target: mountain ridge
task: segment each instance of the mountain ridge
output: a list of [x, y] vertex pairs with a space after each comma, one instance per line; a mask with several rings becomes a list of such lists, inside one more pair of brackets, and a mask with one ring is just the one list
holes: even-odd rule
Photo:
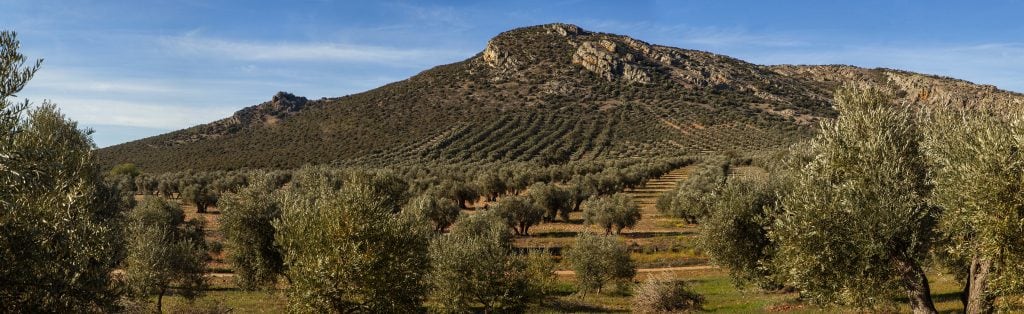
[[748, 151], [774, 148], [808, 137], [819, 119], [832, 117], [831, 94], [839, 85], [852, 84], [887, 89], [906, 101], [928, 104], [943, 103], [972, 104], [998, 102], [1024, 103], [1024, 95], [961, 80], [888, 69], [869, 69], [840, 65], [759, 65], [719, 54], [651, 44], [626, 36], [589, 31], [570, 24], [556, 23], [512, 29], [491, 38], [481, 52], [461, 62], [437, 66], [405, 79], [360, 94], [313, 100], [281, 92], [267, 102], [241, 109], [230, 117], [206, 124], [97, 150], [97, 156], [105, 166], [131, 161], [147, 171], [160, 172], [186, 169], [289, 168], [308, 163], [326, 163], [340, 165], [386, 165], [421, 162], [478, 163], [509, 161], [559, 162], [586, 159], [648, 157], [731, 150]]

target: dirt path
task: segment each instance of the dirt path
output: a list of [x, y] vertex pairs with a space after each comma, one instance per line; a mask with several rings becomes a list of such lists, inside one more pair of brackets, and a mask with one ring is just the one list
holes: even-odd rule
[[[697, 265], [693, 266], [672, 267], [654, 268], [638, 268], [636, 273], [670, 272], [673, 271], [690, 271], [701, 270], [718, 269], [719, 267], [711, 265]], [[209, 273], [205, 276], [215, 278], [229, 278], [235, 275], [232, 273]], [[554, 274], [561, 276], [568, 276], [575, 275], [575, 272], [571, 270], [557, 270]]]
[[[660, 268], [640, 268], [636, 269], [637, 273], [669, 272], [672, 271], [690, 271], [701, 270], [718, 269], [719, 267], [711, 265], [696, 265], [694, 266], [668, 267]], [[554, 273], [560, 276], [566, 276], [575, 275], [575, 272], [571, 270], [559, 270]]]

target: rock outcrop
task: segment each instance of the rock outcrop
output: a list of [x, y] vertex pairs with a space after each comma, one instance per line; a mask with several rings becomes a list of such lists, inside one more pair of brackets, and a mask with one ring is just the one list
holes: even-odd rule
[[651, 82], [651, 77], [642, 66], [636, 63], [636, 58], [633, 54], [620, 50], [618, 44], [609, 40], [601, 40], [597, 42], [587, 41], [579, 45], [572, 58], [572, 62], [585, 68], [608, 80], [623, 79], [630, 82], [646, 84]]

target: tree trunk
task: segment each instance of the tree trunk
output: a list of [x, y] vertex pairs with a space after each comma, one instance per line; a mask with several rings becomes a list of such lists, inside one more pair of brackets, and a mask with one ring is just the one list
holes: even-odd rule
[[158, 295], [157, 310], [156, 312], [158, 313], [162, 313], [162, 298], [164, 295], [166, 291], [166, 287], [162, 287]]
[[971, 280], [970, 276], [971, 266], [968, 266], [967, 274], [963, 290], [961, 294], [960, 298], [965, 314], [969, 304], [969, 299], [971, 284]]
[[903, 281], [913, 314], [938, 314], [931, 297], [930, 288], [926, 275], [921, 267], [914, 261], [910, 261], [899, 259], [894, 261], [903, 278]]
[[964, 313], [973, 314], [993, 313], [993, 301], [987, 292], [989, 275], [991, 271], [992, 264], [991, 260], [986, 259], [975, 256], [972, 260], [968, 280], [968, 288], [964, 288], [967, 292], [967, 305]]

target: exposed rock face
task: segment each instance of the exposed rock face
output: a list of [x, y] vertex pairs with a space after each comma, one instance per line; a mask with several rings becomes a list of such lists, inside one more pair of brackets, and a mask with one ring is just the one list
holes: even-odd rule
[[244, 108], [236, 112], [230, 117], [215, 121], [208, 124], [195, 127], [196, 131], [183, 138], [175, 139], [174, 143], [189, 143], [211, 138], [216, 138], [238, 132], [242, 129], [276, 125], [290, 116], [299, 112], [314, 102], [302, 97], [285, 92], [277, 92], [270, 101]]
[[511, 55], [511, 54], [500, 47], [492, 40], [488, 42], [488, 43], [482, 55], [483, 60], [492, 67], [504, 70], [514, 70], [520, 67], [522, 63], [519, 59]]
[[576, 25], [559, 23], [555, 23], [544, 26], [549, 31], [558, 34], [564, 37], [573, 36], [582, 34], [587, 33]]
[[860, 86], [887, 89], [891, 92], [902, 97], [903, 101], [930, 104], [949, 104], [967, 107], [1000, 106], [1009, 104], [1018, 106], [1024, 104], [1024, 95], [1002, 91], [991, 85], [978, 85], [962, 80], [889, 69], [869, 69], [838, 65], [816, 66], [799, 66], [784, 65], [771, 67], [773, 71], [787, 76], [798, 77], [832, 85], [851, 84]]
[[271, 101], [255, 106], [248, 107], [238, 111], [234, 115], [228, 119], [229, 121], [243, 126], [247, 126], [257, 124], [275, 124], [287, 116], [303, 109], [309, 101], [307, 98], [298, 96], [284, 92], [279, 92], [272, 97]]
[[572, 62], [585, 68], [608, 80], [613, 80], [621, 78], [628, 81], [637, 83], [646, 84], [651, 82], [651, 76], [639, 65], [635, 63], [636, 59], [633, 54], [621, 52], [617, 44], [609, 40], [601, 40], [595, 43], [590, 41], [581, 43], [572, 58]]

